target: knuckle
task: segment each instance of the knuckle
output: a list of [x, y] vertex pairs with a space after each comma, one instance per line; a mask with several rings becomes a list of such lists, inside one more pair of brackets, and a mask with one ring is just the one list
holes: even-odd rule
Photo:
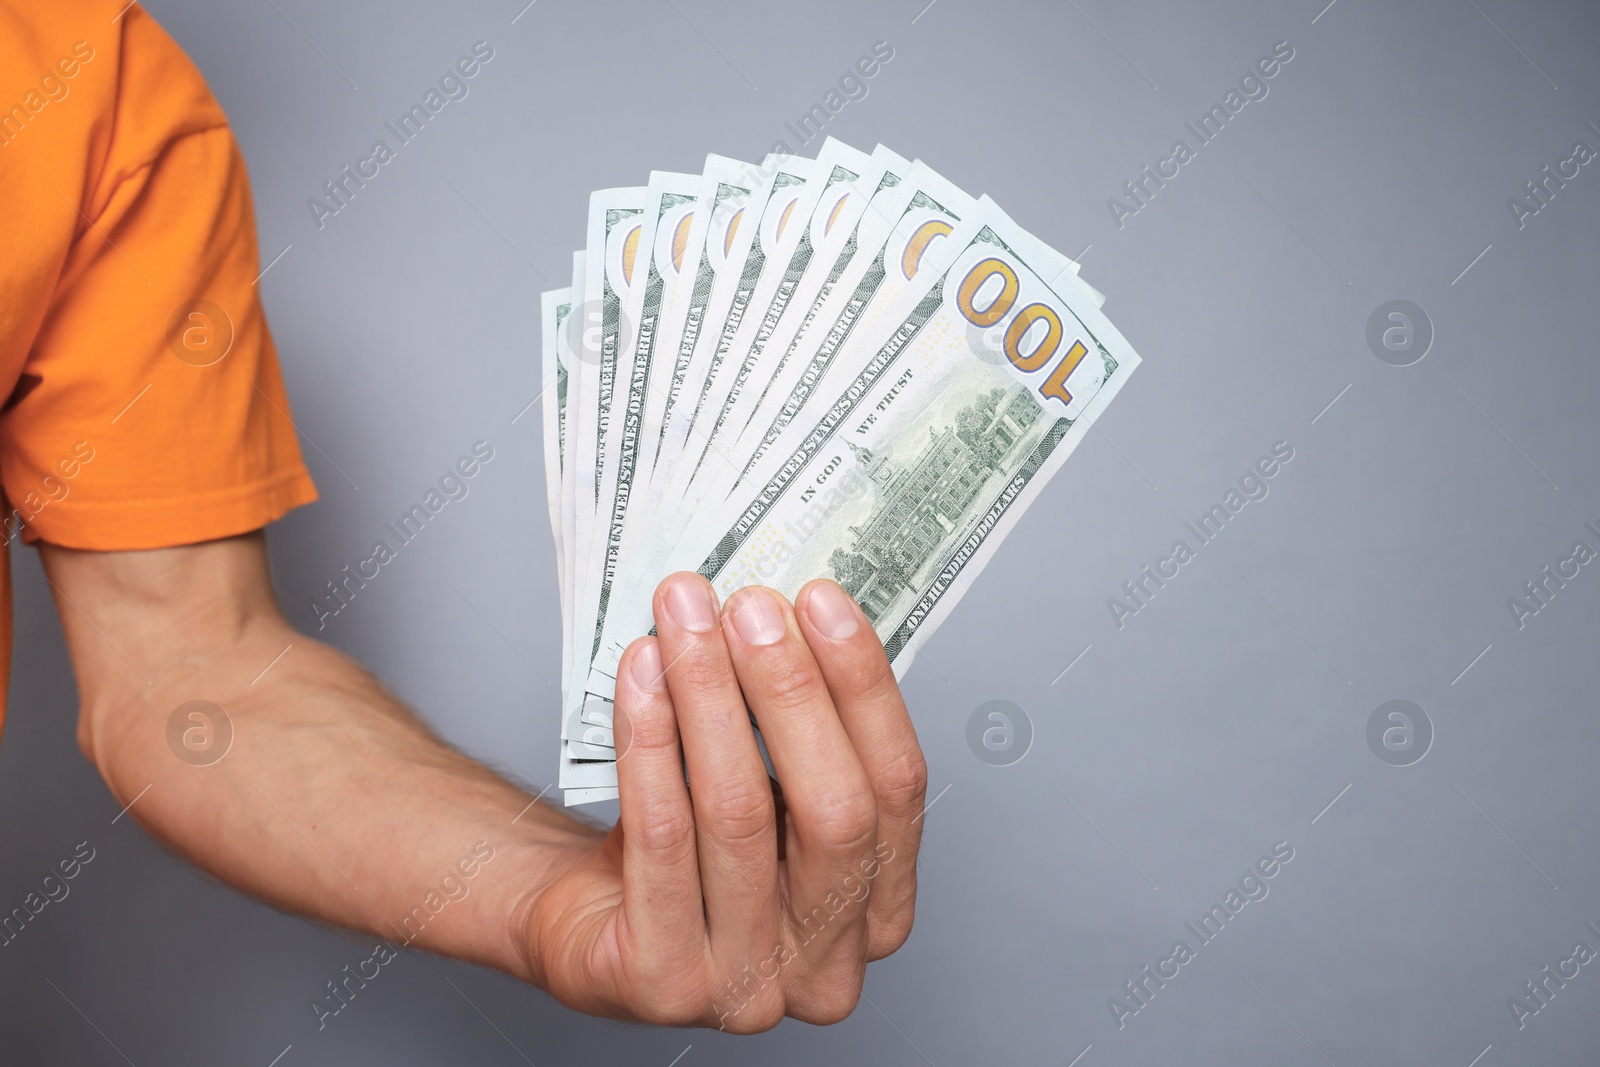
[[926, 795], [928, 778], [926, 759], [918, 746], [912, 745], [889, 758], [875, 776], [876, 791], [889, 809], [898, 813], [920, 808]]
[[684, 654], [668, 667], [669, 684], [674, 680], [687, 691], [700, 692], [714, 691], [726, 687], [733, 677], [725, 658], [715, 655], [713, 650], [699, 647]]
[[844, 662], [841, 681], [845, 689], [860, 699], [870, 703], [898, 699], [899, 687], [887, 657], [881, 645], [872, 640], [864, 648], [850, 650], [854, 653]]
[[628, 747], [648, 751], [655, 751], [672, 748], [678, 743], [678, 732], [675, 717], [667, 706], [653, 702], [645, 702], [641, 704], [630, 704], [625, 710], [630, 730], [628, 737]]
[[835, 989], [825, 996], [821, 1005], [818, 1020], [822, 1025], [832, 1025], [847, 1019], [854, 1011], [859, 1001], [859, 991], [847, 987]]
[[803, 1021], [816, 1025], [832, 1025], [844, 1021], [853, 1013], [861, 997], [860, 981], [853, 982], [842, 976], [836, 980], [819, 981], [805, 996], [803, 1008], [794, 1011], [795, 1016]]
[[859, 702], [867, 707], [880, 708], [904, 709], [904, 701], [897, 679], [885, 659], [881, 664], [866, 672], [857, 691], [860, 695]]
[[794, 655], [787, 655], [766, 670], [757, 687], [756, 698], [771, 707], [789, 709], [811, 705], [824, 698], [825, 692], [821, 677], [811, 664]]
[[904, 896], [904, 900], [886, 909], [881, 922], [876, 915], [872, 917], [869, 944], [869, 958], [875, 960], [893, 954], [908, 940], [914, 924], [915, 898], [914, 888]]
[[808, 799], [805, 805], [805, 816], [816, 836], [824, 842], [844, 848], [870, 848], [877, 829], [876, 807], [870, 794], [857, 790], [826, 791]]
[[712, 835], [719, 844], [736, 848], [753, 846], [773, 833], [775, 815], [770, 789], [764, 779], [754, 786], [736, 785], [725, 787], [711, 796], [707, 819], [711, 826]]
[[656, 803], [647, 805], [644, 815], [633, 830], [639, 849], [663, 862], [682, 858], [684, 852], [693, 848], [695, 827], [692, 815], [675, 804]]
[[724, 1018], [722, 1028], [729, 1032], [744, 1035], [749, 1035], [765, 1032], [777, 1026], [785, 1016], [785, 1010], [781, 1003], [769, 1000], [760, 1003], [750, 1004]]
[[686, 1025], [702, 1021], [706, 1015], [705, 996], [696, 986], [681, 982], [680, 975], [663, 974], [640, 994], [640, 1015], [644, 1021], [657, 1025]]

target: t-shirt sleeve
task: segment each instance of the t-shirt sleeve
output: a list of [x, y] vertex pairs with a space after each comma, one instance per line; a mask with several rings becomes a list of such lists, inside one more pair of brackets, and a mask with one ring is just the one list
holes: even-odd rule
[[138, 71], [125, 68], [118, 119], [127, 122], [111, 139], [100, 175], [59, 189], [62, 211], [78, 212], [77, 231], [8, 408], [0, 416], [0, 475], [10, 506], [26, 524], [25, 537], [88, 550], [132, 550], [192, 543], [255, 530], [317, 495], [304, 464], [256, 282], [260, 267], [249, 186], [242, 158], [228, 126], [178, 121], [169, 140], [141, 132], [148, 149], [131, 158], [118, 152], [117, 137], [152, 114], [138, 97], [161, 88], [129, 84]]

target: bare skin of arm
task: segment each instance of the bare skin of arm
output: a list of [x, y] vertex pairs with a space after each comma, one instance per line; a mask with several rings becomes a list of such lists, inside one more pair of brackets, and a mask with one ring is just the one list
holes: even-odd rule
[[[866, 962], [896, 950], [911, 928], [926, 769], [904, 703], [869, 623], [836, 585], [815, 581], [791, 603], [769, 590], [743, 590], [722, 607], [698, 575], [672, 575], [656, 594], [657, 637], [635, 641], [620, 663], [616, 716], [622, 820], [608, 833], [572, 819], [446, 745], [352, 659], [295, 631], [282, 616], [272, 589], [262, 534], [175, 548], [117, 554], [40, 546], [73, 659], [80, 699], [79, 744], [129, 814], [172, 850], [226, 882], [288, 911], [505, 971], [590, 1014], [748, 1032], [770, 1028], [786, 1015], [821, 1023], [845, 1018], [856, 1004]], [[168, 744], [168, 720], [182, 703], [205, 700], [224, 710], [235, 734], [226, 756], [206, 766], [184, 762]], [[784, 804], [776, 806], [745, 708], [755, 711], [783, 788]]]

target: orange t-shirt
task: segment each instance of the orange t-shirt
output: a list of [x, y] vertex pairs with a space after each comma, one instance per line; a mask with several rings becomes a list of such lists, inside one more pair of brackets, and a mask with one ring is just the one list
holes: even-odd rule
[[[150, 17], [124, 0], [0, 0], [0, 439], [0, 536], [93, 550], [136, 550], [198, 542], [254, 530], [317, 496], [304, 465], [255, 281], [260, 270], [248, 179], [227, 120], [192, 61]], [[8, 673], [12, 633], [9, 552], [0, 550], [0, 717]]]

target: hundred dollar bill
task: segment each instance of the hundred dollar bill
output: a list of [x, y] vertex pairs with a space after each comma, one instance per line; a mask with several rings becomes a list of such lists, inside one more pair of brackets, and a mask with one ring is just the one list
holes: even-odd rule
[[542, 356], [540, 393], [547, 499], [553, 538], [558, 560], [558, 590], [564, 588], [566, 578], [562, 548], [561, 498], [561, 471], [565, 413], [564, 407], [568, 373], [565, 353], [561, 351], [567, 319], [571, 311], [571, 288], [567, 287], [541, 293]]
[[[660, 304], [651, 319], [654, 336], [651, 357], [661, 368], [652, 372], [650, 389], [646, 394], [639, 446], [638, 478], [645, 483], [653, 466], [660, 427], [687, 368], [687, 355], [678, 355], [679, 334], [688, 311], [685, 279], [691, 279], [698, 267], [699, 253], [691, 244], [701, 192], [702, 176], [652, 172], [650, 189], [661, 194], [650, 268], [661, 280], [661, 288], [656, 298]], [[681, 306], [683, 314], [675, 314]]]
[[[592, 366], [584, 366], [585, 384], [596, 383], [595, 403], [585, 408], [596, 416], [593, 439], [593, 479], [595, 498], [588, 525], [578, 533], [585, 546], [585, 556], [579, 560], [577, 614], [579, 625], [592, 612], [599, 527], [610, 519], [607, 479], [614, 475], [624, 444], [623, 424], [626, 392], [635, 359], [637, 333], [628, 311], [643, 280], [642, 264], [648, 260], [655, 225], [647, 210], [651, 195], [646, 187], [598, 193], [592, 201], [587, 266], [586, 290], [594, 294], [599, 314], [599, 348]], [[589, 436], [586, 432], [578, 473], [586, 485], [591, 473], [582, 465], [588, 458]]]
[[563, 697], [569, 693], [573, 684], [582, 684], [583, 678], [571, 679], [571, 633], [567, 622], [572, 616], [575, 592], [572, 579], [577, 551], [576, 538], [576, 475], [571, 455], [571, 446], [577, 432], [577, 416], [582, 407], [580, 402], [581, 376], [575, 373], [584, 339], [586, 313], [578, 301], [586, 275], [586, 254], [582, 251], [573, 252], [571, 298], [576, 305], [570, 309], [566, 320], [565, 343], [562, 347], [567, 357], [569, 370], [566, 393], [563, 398], [564, 414], [560, 424], [563, 438], [561, 477], [561, 509], [560, 568], [563, 578], [560, 589], [563, 626], [562, 682]]
[[[899, 673], [968, 587], [1002, 540], [1136, 367], [1139, 358], [1074, 275], [1038, 255], [1036, 242], [985, 199], [951, 232], [938, 269], [925, 269], [859, 342], [870, 358], [837, 390], [816, 424], [791, 423], [753, 473], [746, 497], [697, 530], [685, 547], [707, 546], [697, 566], [724, 598], [742, 586], [760, 582], [792, 597], [811, 577], [833, 576], [859, 601]], [[980, 340], [995, 325], [1005, 331], [998, 359]], [[607, 682], [591, 673], [590, 687]]]
[[[579, 364], [578, 353], [584, 349], [587, 317], [579, 297], [583, 293], [586, 276], [586, 252], [577, 250], [572, 257], [572, 284], [569, 288], [570, 298], [576, 306], [570, 306], [565, 325], [563, 350], [568, 360], [569, 370], [565, 394], [559, 397], [563, 407], [560, 428], [563, 440], [560, 489], [561, 531], [558, 548], [560, 554], [562, 627], [561, 689], [562, 695], [562, 722], [566, 722], [566, 702], [576, 685], [582, 685], [581, 675], [574, 683], [572, 659], [573, 636], [570, 621], [573, 616], [574, 584], [572, 579], [577, 551], [576, 539], [577, 481], [571, 454], [574, 441], [579, 432], [578, 415], [582, 408], [581, 398], [582, 378], [576, 371]], [[564, 739], [559, 753], [561, 765], [565, 766], [567, 759]]]

